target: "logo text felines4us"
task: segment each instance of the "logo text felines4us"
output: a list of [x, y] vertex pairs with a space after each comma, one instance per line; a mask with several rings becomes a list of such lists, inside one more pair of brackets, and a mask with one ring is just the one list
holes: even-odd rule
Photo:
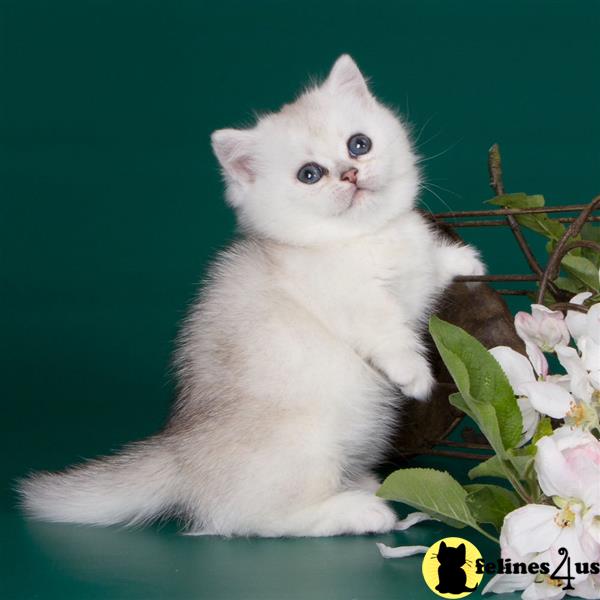
[[546, 580], [566, 590], [573, 590], [572, 582], [575, 574], [580, 575], [595, 575], [600, 574], [600, 562], [586, 562], [572, 561], [567, 548], [561, 546], [557, 551], [561, 562], [553, 569], [549, 562], [514, 562], [509, 559], [499, 559], [495, 562], [486, 562], [482, 559], [477, 560], [475, 565], [477, 573], [514, 575], [523, 574], [538, 575], [542, 579]]

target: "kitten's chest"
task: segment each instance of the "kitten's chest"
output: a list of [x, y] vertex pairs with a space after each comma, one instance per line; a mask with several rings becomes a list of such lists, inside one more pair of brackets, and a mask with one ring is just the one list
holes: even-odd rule
[[323, 315], [333, 319], [339, 318], [348, 321], [359, 318], [363, 311], [385, 311], [390, 305], [401, 306], [408, 286], [414, 289], [423, 287], [420, 281], [426, 274], [428, 267], [423, 248], [416, 248], [412, 241], [399, 239], [389, 236], [374, 240], [366, 240], [336, 248], [323, 250], [298, 257], [289, 270], [289, 284], [302, 303]]

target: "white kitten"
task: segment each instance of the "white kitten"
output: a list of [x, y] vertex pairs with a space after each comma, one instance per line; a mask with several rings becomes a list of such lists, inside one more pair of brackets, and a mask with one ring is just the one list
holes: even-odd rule
[[420, 181], [414, 153], [399, 118], [371, 95], [361, 74], [350, 56], [341, 56], [325, 82], [274, 114], [263, 117], [251, 130], [216, 130], [211, 139], [224, 172], [228, 201], [236, 208], [245, 237], [220, 256], [183, 330], [176, 360], [180, 381], [179, 396], [168, 426], [155, 437], [126, 447], [122, 453], [54, 474], [37, 474], [20, 483], [26, 512], [41, 519], [97, 524], [138, 523], [169, 514], [185, 518], [192, 533], [232, 535], [314, 536], [391, 531], [396, 514], [374, 492], [378, 484], [370, 469], [381, 459], [401, 401], [397, 386], [408, 396], [426, 400], [433, 382], [419, 333], [437, 295], [457, 276], [484, 272], [475, 250], [440, 239], [413, 208]]

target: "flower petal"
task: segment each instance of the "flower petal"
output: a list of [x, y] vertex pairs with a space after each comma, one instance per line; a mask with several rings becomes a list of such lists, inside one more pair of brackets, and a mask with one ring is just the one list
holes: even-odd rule
[[541, 413], [557, 419], [562, 419], [569, 411], [574, 400], [570, 393], [561, 386], [555, 383], [547, 382], [532, 382], [519, 385], [518, 393], [527, 396], [533, 407], [536, 410]]
[[495, 575], [487, 584], [482, 591], [482, 595], [490, 592], [499, 593], [508, 593], [524, 589], [532, 583], [535, 577], [534, 575], [526, 574], [511, 575], [503, 574]]
[[382, 557], [387, 559], [390, 558], [401, 558], [411, 556], [417, 554], [425, 554], [430, 548], [426, 546], [401, 546], [393, 548], [383, 544], [384, 543], [376, 543]]
[[543, 353], [538, 346], [534, 343], [527, 341], [525, 342], [526, 352], [528, 357], [537, 375], [541, 377], [545, 377], [548, 372], [548, 364], [546, 358]]
[[532, 583], [524, 592], [521, 596], [522, 600], [551, 600], [563, 598], [566, 593], [561, 587], [551, 585], [545, 582], [539, 583]]
[[519, 443], [519, 447], [531, 440], [535, 433], [540, 419], [540, 413], [536, 410], [535, 410], [528, 398], [522, 397], [517, 399], [517, 403], [521, 411], [523, 423], [523, 432], [522, 437]]
[[515, 328], [517, 333], [522, 340], [526, 342], [529, 341], [533, 342], [533, 340], [537, 331], [537, 324], [535, 319], [529, 314], [520, 310], [515, 316], [514, 321]]
[[554, 311], [542, 305], [534, 304], [531, 307], [532, 315], [538, 324], [537, 338], [536, 342], [544, 349], [552, 349], [558, 344], [568, 344], [570, 339], [570, 334], [565, 321], [562, 311]]
[[580, 305], [584, 303], [584, 301], [593, 296], [591, 295], [594, 295], [590, 292], [582, 292], [572, 297], [569, 302], [572, 304], [575, 304]]
[[[586, 327], [587, 315], [578, 311], [568, 310], [565, 320], [568, 328], [573, 338], [577, 339], [586, 333]], [[570, 303], [580, 305], [593, 294], [589, 292], [583, 292], [571, 298]]]
[[600, 344], [600, 303], [597, 303], [591, 306], [587, 314], [586, 324], [588, 332], [587, 333], [592, 340], [597, 344]]
[[535, 459], [535, 467], [538, 477], [539, 484], [543, 492], [549, 497], [556, 496], [568, 498], [576, 498], [579, 490], [579, 485], [576, 477], [559, 448], [556, 441], [555, 435], [542, 437], [536, 444], [537, 448]]
[[498, 346], [488, 350], [500, 365], [513, 389], [516, 390], [521, 383], [534, 382], [536, 378], [531, 364], [525, 356], [506, 346]]
[[432, 520], [438, 520], [423, 512], [413, 512], [406, 516], [404, 519], [397, 521], [394, 527], [394, 530], [399, 531], [403, 531], [408, 529], [414, 525], [423, 521]]
[[600, 344], [596, 343], [592, 338], [586, 335], [581, 337], [579, 340], [578, 347], [581, 353], [582, 362], [584, 367], [587, 371], [595, 371], [600, 370]]
[[[581, 541], [582, 535], [581, 521], [578, 527], [572, 526], [564, 527], [550, 552], [551, 557], [550, 561], [551, 573], [562, 563], [564, 557], [559, 554], [558, 550], [563, 547], [567, 549], [572, 564], [581, 563], [589, 563], [598, 560], [596, 556], [588, 554], [584, 548]], [[579, 574], [572, 570], [573, 584], [581, 583], [587, 576], [586, 574]], [[563, 568], [564, 570], [558, 572], [563, 575], [567, 570]]]
[[588, 374], [583, 362], [574, 348], [566, 346], [559, 346], [555, 349], [558, 358], [562, 366], [566, 369], [571, 381], [571, 391], [577, 399], [587, 401], [592, 393], [592, 388], [588, 380]]
[[[553, 506], [534, 504], [528, 504], [509, 513], [505, 518], [502, 530], [504, 543], [518, 555], [522, 556], [547, 550], [559, 536], [561, 530], [554, 520], [559, 511]], [[502, 547], [503, 557], [506, 551]]]
[[591, 576], [582, 582], [575, 585], [573, 591], [567, 591], [567, 595], [575, 596], [583, 599], [596, 600], [600, 599], [600, 580]]

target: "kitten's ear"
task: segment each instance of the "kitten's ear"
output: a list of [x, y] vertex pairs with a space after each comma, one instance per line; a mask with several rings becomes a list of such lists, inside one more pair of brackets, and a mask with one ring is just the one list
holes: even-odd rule
[[446, 549], [446, 545], [444, 541], [442, 541], [440, 545], [440, 550], [444, 550]]
[[463, 557], [466, 556], [466, 548], [464, 543], [462, 543], [458, 546], [457, 550], [458, 548], [459, 553], [463, 555]]
[[367, 84], [363, 76], [355, 62], [347, 53], [338, 58], [333, 66], [329, 75], [326, 80], [324, 85], [335, 92], [343, 94], [352, 94], [360, 98], [366, 99], [371, 97]]
[[253, 182], [256, 174], [254, 161], [255, 145], [255, 133], [251, 130], [221, 129], [212, 133], [211, 138], [213, 150], [222, 167], [227, 178], [239, 184], [244, 185]]

